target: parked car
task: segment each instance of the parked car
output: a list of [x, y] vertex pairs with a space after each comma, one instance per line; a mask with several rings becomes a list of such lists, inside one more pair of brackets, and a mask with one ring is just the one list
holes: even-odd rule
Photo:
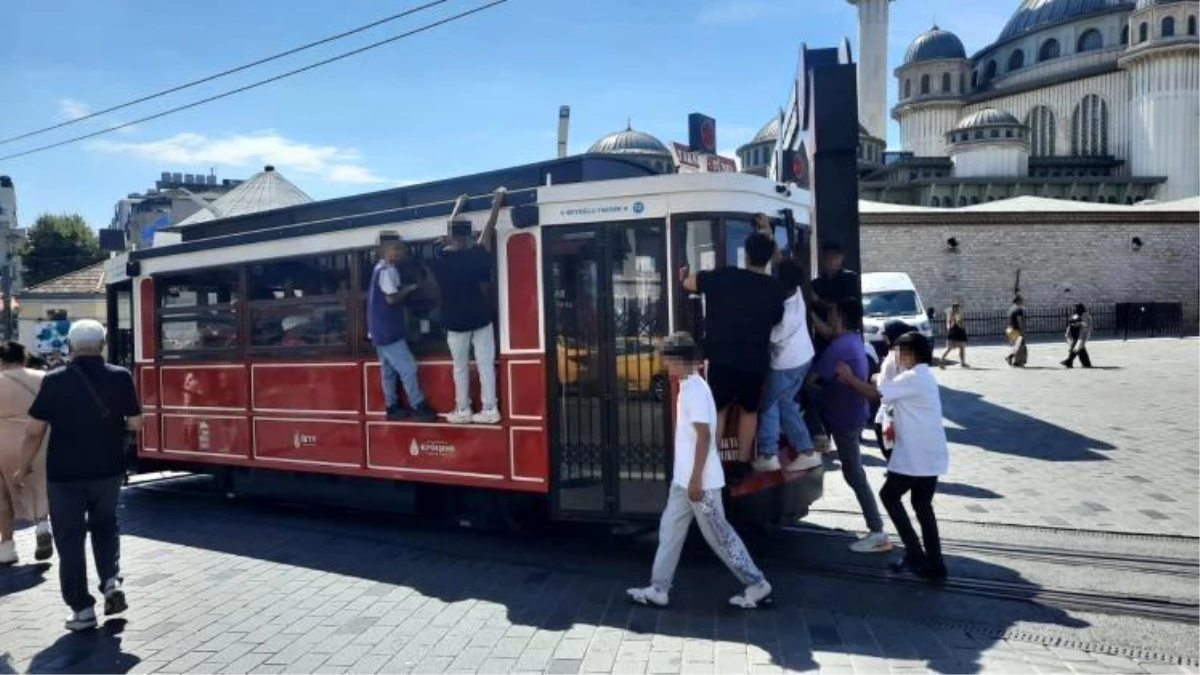
[[913, 326], [928, 338], [933, 339], [933, 333], [929, 317], [916, 288], [907, 274], [899, 272], [864, 273], [861, 278], [864, 319], [863, 337], [880, 354], [887, 350], [882, 326], [889, 320], [900, 320]]

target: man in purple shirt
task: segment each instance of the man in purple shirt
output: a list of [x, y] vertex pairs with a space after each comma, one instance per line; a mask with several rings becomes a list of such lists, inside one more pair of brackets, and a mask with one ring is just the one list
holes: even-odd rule
[[839, 381], [837, 375], [838, 365], [845, 362], [857, 378], [864, 380], [868, 379], [868, 364], [860, 333], [862, 310], [860, 301], [856, 298], [847, 298], [831, 303], [827, 324], [834, 336], [826, 349], [818, 356], [808, 378], [820, 386], [819, 404], [821, 414], [835, 443], [842, 462], [842, 473], [846, 482], [854, 492], [864, 516], [869, 533], [852, 544], [851, 550], [864, 553], [890, 551], [891, 545], [885, 530], [877, 502], [862, 465], [860, 445], [861, 435], [868, 422], [870, 412], [867, 400], [851, 387]]

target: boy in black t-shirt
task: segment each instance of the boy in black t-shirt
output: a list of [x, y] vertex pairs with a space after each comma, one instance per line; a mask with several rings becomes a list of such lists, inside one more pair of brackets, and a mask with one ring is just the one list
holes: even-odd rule
[[770, 369], [770, 336], [772, 328], [782, 319], [786, 296], [782, 284], [767, 273], [767, 268], [777, 251], [774, 239], [762, 232], [754, 232], [747, 237], [744, 244], [747, 268], [725, 267], [688, 276], [686, 267], [681, 270], [681, 280], [685, 291], [702, 293], [706, 299], [704, 350], [708, 363], [707, 377], [718, 411], [717, 439], [723, 438], [729, 409], [735, 404], [743, 411], [738, 420], [738, 448], [741, 461], [750, 461], [757, 428], [757, 415], [766, 379]]

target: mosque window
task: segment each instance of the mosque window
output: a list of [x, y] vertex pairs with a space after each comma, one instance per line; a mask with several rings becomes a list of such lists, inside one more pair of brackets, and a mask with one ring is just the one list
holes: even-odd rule
[[985, 85], [995, 78], [997, 71], [997, 66], [995, 60], [989, 60], [985, 66], [984, 83]]
[[1148, 38], [1149, 27], [1147, 22], [1143, 22], [1139, 24], [1138, 35], [1138, 43], [1145, 42]]
[[1005, 130], [1005, 137], [1008, 138], [1013, 138], [1014, 136], [1014, 132], [1012, 129], [1009, 129]]
[[980, 201], [978, 196], [972, 196], [971, 199], [971, 204], [973, 205], [977, 205], [981, 202]]
[[911, 80], [907, 79], [906, 78], [904, 86], [904, 98], [910, 98], [912, 94], [912, 85]]
[[993, 138], [1000, 138], [1000, 130], [996, 129], [992, 129], [991, 131], [990, 129], [990, 137]]
[[930, 203], [932, 207], [939, 208], [941, 205], [940, 199], [937, 196], [933, 196]]
[[930, 74], [925, 74], [921, 76], [920, 85], [920, 92], [922, 95], [929, 94], [931, 85], [930, 82]]
[[1039, 49], [1039, 62], [1045, 61], [1057, 58], [1061, 55], [1061, 49], [1057, 40], [1052, 38], [1043, 42]]
[[1173, 37], [1175, 34], [1175, 21], [1174, 17], [1169, 16], [1162, 18], [1161, 27], [1161, 37], [1166, 38]]
[[1009, 56], [1008, 67], [1009, 72], [1019, 70], [1024, 66], [1025, 60], [1024, 53], [1022, 50], [1018, 49]]
[[942, 78], [941, 90], [943, 93], [947, 93], [951, 92], [952, 86], [952, 79], [950, 73], [943, 73]]
[[1075, 108], [1072, 117], [1072, 156], [1101, 156], [1108, 155], [1108, 126], [1109, 116], [1106, 102], [1095, 94], [1089, 94], [1083, 98]]
[[1030, 110], [1030, 114], [1025, 120], [1025, 126], [1030, 127], [1030, 154], [1036, 157], [1054, 157], [1055, 145], [1055, 125], [1054, 110], [1044, 106], [1039, 106]]
[[1103, 38], [1100, 32], [1096, 29], [1089, 29], [1081, 34], [1077, 42], [1077, 52], [1082, 52], [1095, 51], [1103, 48]]
[[966, 93], [966, 77], [965, 73], [960, 73], [959, 82], [959, 93]]
[[964, 196], [960, 196], [958, 201], [958, 205], [959, 207], [963, 207], [967, 206], [968, 202], [967, 198]]
[[1127, 45], [1129, 41], [1129, 27], [1126, 23], [1122, 28], [1120, 40], [1120, 45]]
[[1187, 24], [1187, 34], [1190, 36], [1195, 36], [1197, 33], [1197, 17], [1193, 15], [1188, 17]]
[[972, 89], [978, 88], [978, 71], [972, 71], [971, 84]]

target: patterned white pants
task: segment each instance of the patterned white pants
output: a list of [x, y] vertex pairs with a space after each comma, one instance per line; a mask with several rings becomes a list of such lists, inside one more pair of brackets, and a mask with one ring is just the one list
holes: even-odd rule
[[748, 586], [763, 582], [764, 576], [754, 563], [742, 540], [725, 518], [720, 490], [705, 490], [700, 502], [691, 502], [686, 489], [672, 483], [667, 504], [660, 521], [659, 541], [652, 571], [652, 585], [665, 592], [670, 590], [690, 525], [694, 518], [707, 544], [744, 586]]

